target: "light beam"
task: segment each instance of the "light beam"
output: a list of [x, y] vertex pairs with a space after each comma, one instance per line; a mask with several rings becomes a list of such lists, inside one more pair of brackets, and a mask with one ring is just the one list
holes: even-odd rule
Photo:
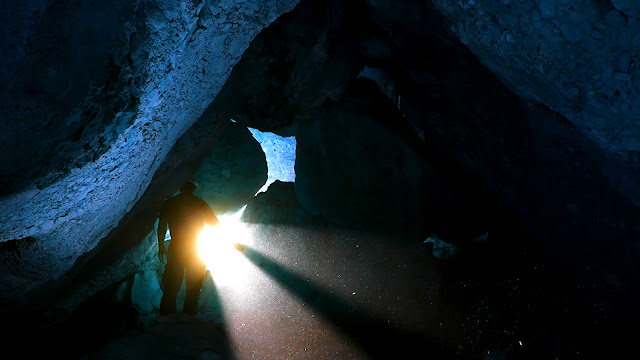
[[244, 207], [234, 214], [218, 216], [219, 224], [215, 226], [206, 225], [198, 236], [198, 253], [206, 265], [217, 285], [238, 286], [244, 284], [248, 279], [249, 271], [251, 266], [241, 252], [243, 245], [253, 245], [253, 240], [250, 231], [246, 224], [239, 220], [245, 207]]

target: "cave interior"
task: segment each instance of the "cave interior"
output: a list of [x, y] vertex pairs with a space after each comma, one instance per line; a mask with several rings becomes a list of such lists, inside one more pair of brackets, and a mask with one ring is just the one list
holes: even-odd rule
[[[89, 359], [173, 358], [216, 359], [377, 359], [425, 357], [439, 359], [595, 359], [637, 353], [640, 289], [640, 6], [635, 1], [455, 0], [303, 0], [83, 1], [33, 0], [3, 4], [0, 14], [2, 37], [0, 112], [0, 310], [6, 332], [1, 342], [26, 356]], [[159, 316], [164, 261], [158, 258], [156, 225], [159, 207], [190, 176], [199, 181], [197, 195], [209, 203], [227, 231], [212, 236], [219, 246], [203, 252], [211, 256], [197, 316]], [[243, 252], [230, 247], [229, 242], [243, 243]]]

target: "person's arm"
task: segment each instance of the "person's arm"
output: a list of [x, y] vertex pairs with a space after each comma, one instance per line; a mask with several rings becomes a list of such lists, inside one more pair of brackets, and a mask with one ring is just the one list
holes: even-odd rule
[[163, 262], [163, 255], [166, 255], [166, 249], [164, 244], [165, 240], [165, 236], [167, 231], [167, 222], [164, 215], [163, 216], [162, 211], [159, 216], [159, 220], [157, 229], [158, 251], [158, 256], [160, 261]]

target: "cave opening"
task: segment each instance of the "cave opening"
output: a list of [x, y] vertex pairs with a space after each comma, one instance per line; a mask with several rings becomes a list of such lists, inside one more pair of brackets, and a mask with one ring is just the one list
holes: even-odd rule
[[281, 136], [271, 132], [262, 132], [256, 129], [250, 127], [249, 129], [254, 137], [260, 144], [265, 154], [268, 172], [267, 182], [262, 186], [258, 192], [263, 192], [267, 190], [270, 184], [277, 180], [284, 182], [295, 182], [295, 164], [296, 142], [295, 136]]
[[[242, 261], [242, 257], [237, 251], [237, 244], [249, 246], [254, 246], [252, 231], [241, 219], [248, 204], [244, 204], [240, 209], [234, 212], [222, 214], [218, 216], [220, 223], [217, 227], [206, 226], [198, 238], [198, 251], [205, 262], [210, 274], [217, 286], [229, 286], [240, 287], [242, 282], [248, 281], [247, 264]], [[295, 159], [296, 145], [295, 136], [281, 136], [271, 132], [264, 132], [249, 127], [252, 136], [260, 145], [264, 153], [267, 166], [267, 180], [253, 196], [266, 191], [274, 181], [289, 182], [295, 182]]]

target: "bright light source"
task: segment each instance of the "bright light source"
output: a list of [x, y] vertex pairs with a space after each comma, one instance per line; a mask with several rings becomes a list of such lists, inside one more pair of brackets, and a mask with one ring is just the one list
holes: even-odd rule
[[249, 265], [246, 259], [238, 249], [234, 244], [251, 245], [253, 241], [251, 233], [246, 224], [238, 221], [244, 210], [244, 206], [240, 211], [231, 215], [223, 215], [218, 217], [220, 223], [215, 226], [205, 226], [198, 238], [198, 252], [205, 263], [217, 285], [231, 285], [236, 286], [247, 280]]

